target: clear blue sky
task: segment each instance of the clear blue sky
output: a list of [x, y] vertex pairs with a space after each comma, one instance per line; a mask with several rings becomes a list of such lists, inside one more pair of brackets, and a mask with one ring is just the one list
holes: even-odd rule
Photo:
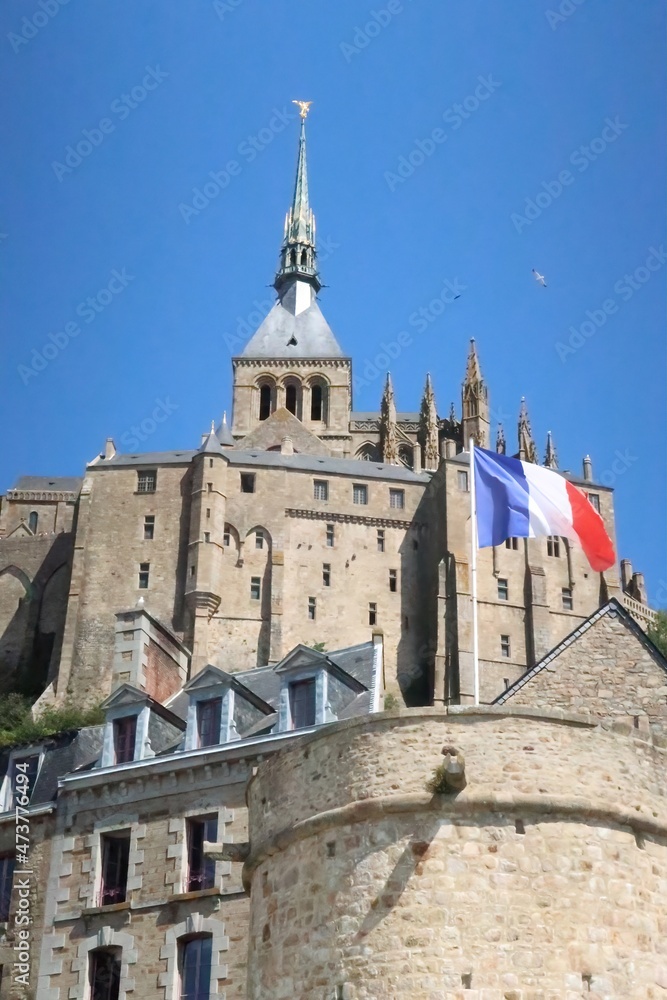
[[[540, 451], [551, 428], [563, 468], [580, 471], [582, 455], [591, 452], [595, 473], [615, 482], [619, 552], [645, 571], [652, 603], [667, 604], [665, 360], [665, 112], [664, 5], [662, 0], [603, 0], [526, 2], [303, 0], [94, 0], [6, 0], [0, 13], [1, 86], [3, 97], [0, 239], [6, 336], [2, 368], [0, 490], [21, 474], [79, 475], [109, 437], [127, 443], [163, 400], [162, 422], [128, 451], [195, 447], [211, 420], [230, 407], [230, 348], [241, 320], [272, 299], [270, 288], [293, 180], [298, 130], [291, 98], [314, 100], [309, 126], [310, 188], [320, 236], [331, 247], [323, 266], [322, 308], [364, 382], [355, 392], [355, 409], [377, 409], [382, 386], [364, 366], [404, 330], [412, 339], [392, 365], [399, 409], [417, 410], [426, 370], [431, 370], [441, 414], [459, 397], [468, 340], [476, 336], [495, 416], [502, 417], [513, 450], [520, 397], [525, 394]], [[414, 314], [440, 296], [446, 281], [464, 287], [460, 298], [417, 326]], [[215, 197], [196, 214], [184, 210], [207, 181]], [[85, 138], [93, 141], [79, 164], [65, 151]], [[209, 178], [235, 160], [224, 190]], [[548, 278], [546, 291], [531, 276], [533, 266]]]

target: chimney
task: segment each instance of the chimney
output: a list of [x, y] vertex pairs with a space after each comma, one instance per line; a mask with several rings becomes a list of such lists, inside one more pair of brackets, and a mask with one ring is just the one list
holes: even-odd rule
[[633, 588], [633, 596], [643, 604], [647, 604], [647, 595], [644, 574], [640, 572], [634, 573], [632, 578]]
[[422, 470], [422, 450], [421, 446], [418, 442], [414, 447], [413, 452], [413, 471], [416, 473], [420, 473]]
[[456, 457], [456, 441], [452, 439], [445, 439], [444, 446], [445, 446], [444, 457], [448, 459]]
[[290, 456], [294, 454], [294, 448], [292, 439], [290, 436], [286, 436], [281, 440], [280, 450], [280, 454]]
[[622, 559], [620, 564], [621, 570], [622, 590], [627, 593], [632, 589], [632, 583], [633, 575], [632, 564], [629, 559]]
[[588, 482], [592, 482], [593, 480], [592, 461], [590, 455], [586, 455], [583, 460], [583, 476], [584, 480]]

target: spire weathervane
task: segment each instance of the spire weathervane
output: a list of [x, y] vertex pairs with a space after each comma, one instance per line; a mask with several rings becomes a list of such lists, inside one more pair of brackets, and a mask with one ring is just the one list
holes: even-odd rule
[[291, 101], [300, 108], [300, 117], [305, 120], [308, 114], [313, 101], [306, 101], [295, 100]]

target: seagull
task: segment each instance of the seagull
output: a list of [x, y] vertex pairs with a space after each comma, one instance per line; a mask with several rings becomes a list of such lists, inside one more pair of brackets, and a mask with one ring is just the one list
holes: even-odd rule
[[535, 277], [536, 281], [542, 285], [545, 289], [547, 286], [546, 280], [544, 276], [540, 274], [537, 270], [533, 268], [532, 271]]

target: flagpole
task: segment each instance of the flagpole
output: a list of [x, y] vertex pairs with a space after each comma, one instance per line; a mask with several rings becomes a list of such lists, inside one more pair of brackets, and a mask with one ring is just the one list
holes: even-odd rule
[[479, 665], [478, 632], [477, 583], [477, 528], [476, 505], [475, 475], [474, 466], [474, 440], [472, 435], [469, 440], [470, 466], [471, 531], [471, 581], [472, 603], [473, 653], [474, 689], [474, 704], [479, 706]]

